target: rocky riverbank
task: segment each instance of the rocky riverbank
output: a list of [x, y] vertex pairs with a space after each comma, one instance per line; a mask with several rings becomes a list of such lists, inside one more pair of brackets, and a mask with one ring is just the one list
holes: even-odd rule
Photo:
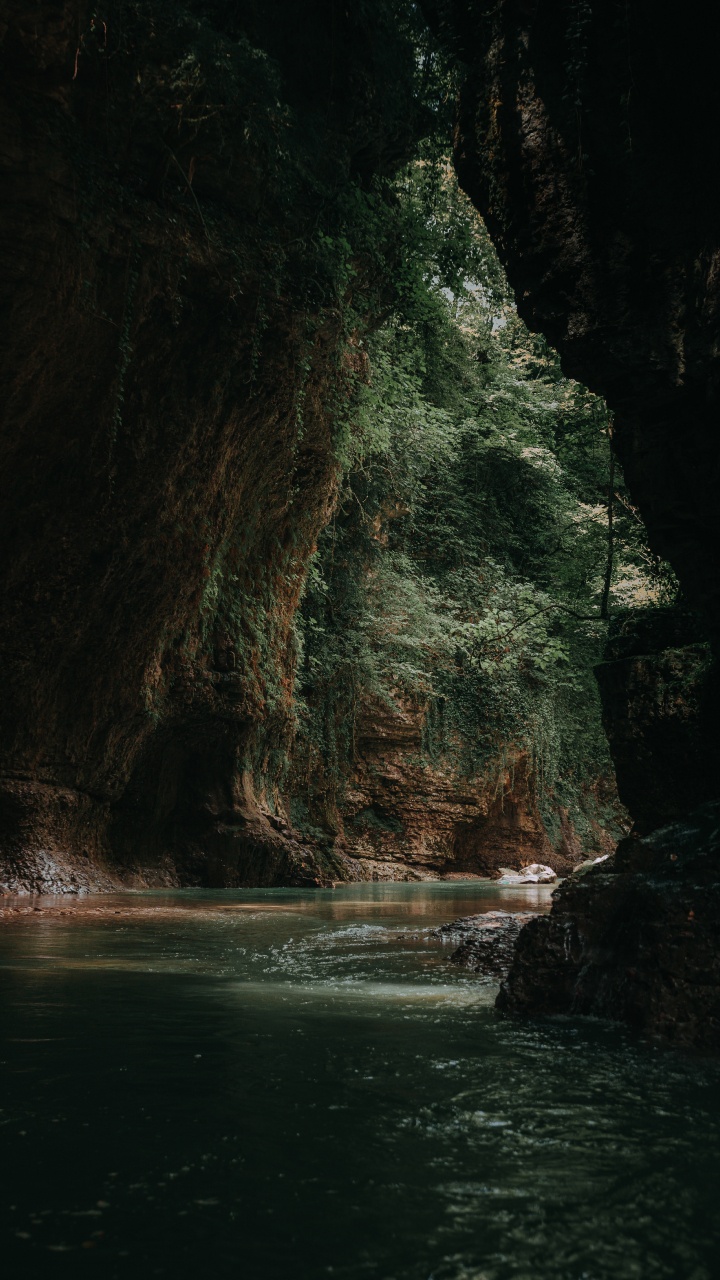
[[713, 1047], [720, 1045], [720, 966], [717, 943], [720, 932], [720, 887], [716, 870], [720, 851], [720, 803], [704, 805], [688, 818], [641, 838], [628, 838], [621, 843], [614, 857], [563, 883], [554, 895], [551, 914], [531, 920], [519, 936], [511, 968], [498, 998], [498, 1008], [514, 1013], [587, 1014], [626, 1021], [638, 1030], [680, 1044]]

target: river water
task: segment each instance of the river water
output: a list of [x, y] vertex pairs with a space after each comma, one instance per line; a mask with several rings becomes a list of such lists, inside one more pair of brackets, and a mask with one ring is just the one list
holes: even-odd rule
[[548, 890], [475, 883], [351, 885], [333, 890], [159, 891], [88, 899], [4, 918], [0, 930], [0, 1259], [9, 1277], [231, 1277], [247, 1280], [710, 1280], [720, 1275], [720, 1066], [638, 1042], [620, 1030], [586, 1021], [513, 1022], [492, 1009], [497, 988], [447, 963], [451, 948], [428, 937], [431, 926], [475, 911], [546, 909]]

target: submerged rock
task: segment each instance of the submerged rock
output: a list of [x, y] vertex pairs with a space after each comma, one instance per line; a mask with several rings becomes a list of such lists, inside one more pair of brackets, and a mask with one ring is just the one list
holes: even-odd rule
[[512, 913], [501, 911], [492, 911], [485, 913], [461, 918], [435, 929], [431, 936], [446, 941], [460, 941], [459, 945], [449, 958], [450, 962], [469, 969], [473, 972], [497, 979], [504, 979], [510, 970], [516, 941], [524, 925], [535, 918], [537, 913]]

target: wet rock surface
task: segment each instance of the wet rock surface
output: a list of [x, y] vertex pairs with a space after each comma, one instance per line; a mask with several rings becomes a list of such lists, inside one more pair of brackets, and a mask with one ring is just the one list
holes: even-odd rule
[[445, 942], [460, 943], [449, 958], [450, 962], [480, 975], [495, 979], [505, 978], [509, 972], [516, 943], [522, 929], [530, 921], [536, 918], [536, 913], [513, 913], [502, 911], [491, 911], [481, 914], [460, 918], [433, 931], [431, 936]]
[[698, 806], [717, 797], [720, 780], [720, 749], [717, 726], [720, 715], [720, 685], [706, 626], [696, 612], [677, 606], [627, 611], [612, 619], [603, 660], [595, 669], [600, 693], [604, 725], [615, 765], [619, 794], [634, 819], [635, 829], [643, 834], [677, 820]]
[[514, 1013], [587, 1014], [626, 1021], [638, 1030], [678, 1044], [720, 1049], [720, 879], [717, 868], [720, 857], [720, 803], [704, 805], [689, 817], [644, 837], [629, 837], [620, 844], [616, 854], [579, 877], [570, 878], [554, 893], [551, 914], [531, 921], [519, 936], [510, 972], [498, 998], [498, 1007]]
[[[658, 610], [619, 619], [611, 629], [605, 660], [598, 669], [604, 720], [617, 770], [619, 792], [635, 820], [634, 830], [610, 857], [583, 862], [554, 895], [551, 915], [531, 923], [522, 934], [498, 1006], [517, 1013], [582, 1013], [626, 1021], [639, 1030], [681, 1044], [720, 1048], [720, 802], [706, 799], [717, 791], [720, 767], [717, 744], [717, 678], [708, 643], [685, 644], [697, 621], [678, 610]], [[688, 815], [687, 805], [705, 799]]]

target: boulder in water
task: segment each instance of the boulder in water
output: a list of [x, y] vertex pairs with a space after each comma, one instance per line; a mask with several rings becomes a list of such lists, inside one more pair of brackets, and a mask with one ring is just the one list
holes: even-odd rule
[[556, 880], [557, 876], [553, 869], [544, 864], [534, 863], [522, 868], [518, 872], [501, 867], [502, 874], [498, 884], [526, 884], [551, 883]]
[[521, 869], [520, 875], [526, 882], [533, 883], [549, 883], [554, 882], [557, 878], [555, 871], [550, 867], [544, 864], [534, 863]]
[[494, 981], [507, 977], [512, 961], [516, 941], [524, 925], [534, 918], [537, 913], [512, 913], [501, 911], [491, 911], [473, 916], [460, 918], [433, 930], [430, 936], [440, 940], [461, 943], [449, 958], [450, 962]]

